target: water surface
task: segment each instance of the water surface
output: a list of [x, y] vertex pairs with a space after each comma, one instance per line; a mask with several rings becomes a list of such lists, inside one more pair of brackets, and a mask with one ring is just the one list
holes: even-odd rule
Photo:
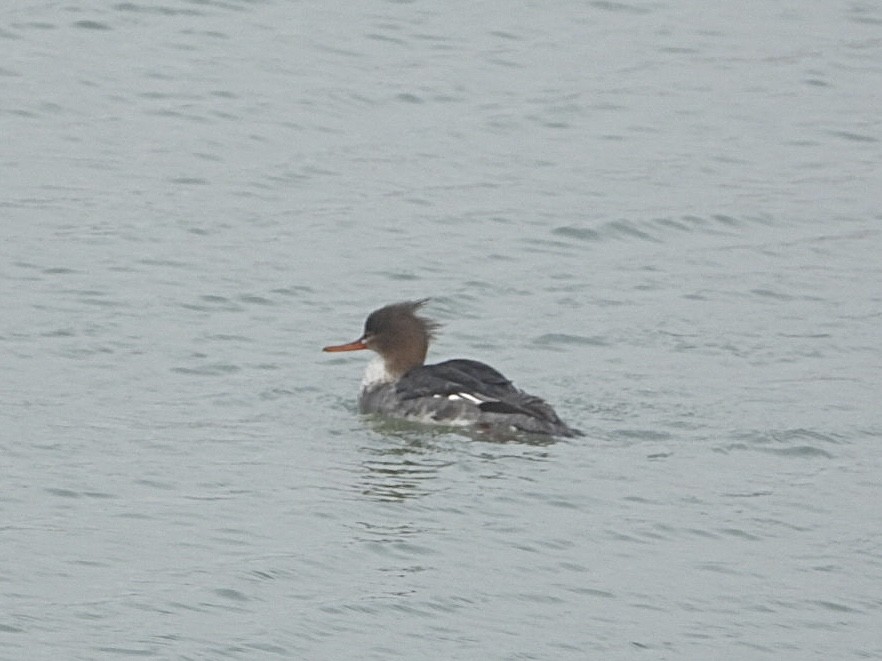
[[[323, 8], [282, 2], [169, 0], [164, 3], [29, 3], [0, 13], [2, 174], [0, 452], [5, 470], [0, 502], [0, 658], [619, 659], [856, 659], [882, 657], [880, 340], [882, 265], [879, 92], [882, 87], [882, 13], [869, 3], [749, 3], [711, 10], [702, 2], [592, 2], [566, 6], [373, 2]], [[364, 355], [322, 355], [320, 346], [357, 337], [367, 312], [388, 302], [426, 296], [445, 329], [430, 356], [480, 358], [548, 401], [587, 437], [557, 442], [509, 443], [361, 419], [354, 408]]]

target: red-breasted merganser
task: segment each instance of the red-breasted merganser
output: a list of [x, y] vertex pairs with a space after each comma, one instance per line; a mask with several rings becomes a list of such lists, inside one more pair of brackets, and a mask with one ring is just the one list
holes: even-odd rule
[[394, 417], [447, 425], [469, 425], [480, 431], [506, 432], [515, 431], [569, 437], [582, 434], [561, 421], [551, 406], [542, 399], [519, 390], [503, 375], [488, 365], [474, 360], [457, 359], [431, 365], [424, 365], [429, 344], [440, 325], [417, 314], [428, 299], [391, 304], [372, 312], [367, 318], [362, 336], [351, 343], [324, 347], [324, 352], [338, 352], [370, 349], [379, 354], [380, 359], [371, 363], [366, 370], [358, 400], [361, 413], [376, 413]]

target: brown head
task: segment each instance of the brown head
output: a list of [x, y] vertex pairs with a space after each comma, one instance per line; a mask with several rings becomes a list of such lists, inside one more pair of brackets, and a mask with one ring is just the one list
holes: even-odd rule
[[430, 341], [440, 325], [416, 314], [429, 299], [417, 300], [388, 305], [371, 313], [365, 323], [363, 335], [358, 339], [347, 344], [324, 347], [323, 351], [330, 352], [351, 351], [369, 349], [378, 353], [383, 359], [387, 373], [394, 378], [398, 378], [412, 368], [424, 363]]

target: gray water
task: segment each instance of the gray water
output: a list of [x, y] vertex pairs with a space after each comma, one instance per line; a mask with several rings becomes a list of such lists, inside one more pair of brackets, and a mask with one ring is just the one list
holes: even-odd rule
[[[4, 659], [858, 659], [882, 657], [882, 350], [882, 6], [871, 2], [706, 2], [444, 3], [370, 1], [328, 4], [234, 0], [94, 3], [10, 2], [0, 12], [0, 295], [0, 457], [0, 656]], [[357, 338], [366, 313], [384, 303], [425, 296], [444, 329], [431, 358], [478, 357], [549, 402], [587, 437], [562, 441], [496, 443], [460, 434], [360, 419], [354, 402], [366, 355], [320, 353], [321, 346]]]

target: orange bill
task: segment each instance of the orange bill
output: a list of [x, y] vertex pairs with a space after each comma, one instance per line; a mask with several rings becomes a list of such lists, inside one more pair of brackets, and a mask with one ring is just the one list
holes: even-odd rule
[[323, 348], [323, 352], [339, 352], [363, 350], [368, 348], [366, 344], [360, 339], [346, 344], [339, 345], [327, 346]]

